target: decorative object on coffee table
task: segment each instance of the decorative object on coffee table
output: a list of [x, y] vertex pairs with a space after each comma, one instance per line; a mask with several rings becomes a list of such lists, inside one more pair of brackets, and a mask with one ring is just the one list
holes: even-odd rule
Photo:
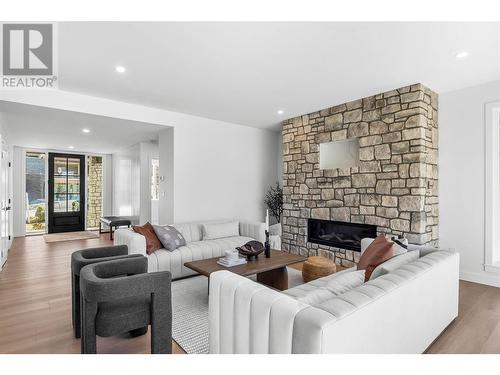
[[270, 258], [271, 254], [270, 247], [269, 235], [269, 231], [266, 230], [265, 233], [266, 239], [264, 247], [265, 247], [265, 254], [266, 258]]
[[240, 255], [246, 256], [248, 261], [251, 261], [253, 257], [254, 258], [257, 259], [259, 254], [265, 251], [265, 248], [263, 244], [258, 241], [250, 241], [243, 246], [235, 248], [239, 251]]
[[184, 266], [193, 270], [205, 276], [209, 277], [211, 273], [218, 271], [225, 270], [244, 276], [248, 276], [255, 275], [258, 282], [279, 290], [283, 290], [288, 289], [288, 279], [287, 266], [292, 264], [301, 263], [307, 259], [302, 256], [288, 253], [277, 250], [271, 250], [271, 258], [261, 257], [254, 261], [241, 265], [229, 268], [222, 266], [217, 263], [218, 257], [184, 263]]
[[302, 273], [303, 279], [306, 283], [322, 277], [327, 276], [336, 272], [337, 267], [334, 261], [325, 257], [319, 256], [312, 256], [307, 259], [303, 264]]

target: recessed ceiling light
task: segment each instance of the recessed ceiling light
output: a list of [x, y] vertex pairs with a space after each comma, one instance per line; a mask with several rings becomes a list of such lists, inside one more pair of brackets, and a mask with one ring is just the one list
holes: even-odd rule
[[90, 129], [85, 128], [81, 130], [83, 131], [81, 132], [86, 133], [90, 133]]
[[68, 146], [69, 149], [74, 149], [74, 146]]
[[123, 66], [116, 66], [115, 68], [116, 72], [120, 73], [124, 73], [126, 72], [126, 68]]
[[280, 115], [284, 114], [284, 111], [283, 110], [279, 110], [278, 109], [277, 114]]
[[457, 58], [455, 59], [463, 59], [467, 57], [468, 56], [468, 52], [464, 51], [457, 53], [455, 57]]

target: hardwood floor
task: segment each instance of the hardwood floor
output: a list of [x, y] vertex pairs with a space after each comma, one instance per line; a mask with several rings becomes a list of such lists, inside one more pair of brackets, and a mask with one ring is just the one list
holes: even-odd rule
[[[85, 248], [112, 244], [107, 234], [103, 234], [100, 238], [94, 239], [59, 242], [46, 244], [41, 235], [15, 239], [9, 254], [8, 262], [0, 273], [0, 353], [80, 353], [80, 340], [73, 337], [71, 321], [71, 300], [70, 255], [73, 251]], [[150, 353], [150, 332], [149, 334], [135, 338], [125, 337], [97, 338], [98, 353]], [[179, 354], [185, 352], [173, 341], [173, 352]]]
[[[107, 245], [111, 243], [107, 234], [99, 238], [46, 244], [41, 235], [15, 239], [6, 265], [0, 275], [0, 353], [80, 353], [80, 340], [73, 338], [71, 323], [70, 253], [82, 248]], [[427, 353], [500, 353], [500, 289], [473, 283], [460, 281], [460, 295], [459, 316], [428, 349]], [[136, 338], [122, 337], [98, 338], [98, 353], [150, 353], [149, 334]], [[177, 344], [173, 342], [174, 353], [185, 353]], [[301, 269], [301, 265], [297, 265], [293, 268]]]
[[428, 350], [427, 353], [458, 353], [462, 354], [473, 353], [500, 353], [500, 288], [483, 285], [464, 281], [460, 281], [459, 306], [459, 315]]

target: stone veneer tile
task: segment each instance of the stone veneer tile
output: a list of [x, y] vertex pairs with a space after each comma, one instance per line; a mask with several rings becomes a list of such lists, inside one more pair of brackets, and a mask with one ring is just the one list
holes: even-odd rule
[[[437, 94], [421, 84], [416, 84], [336, 106], [287, 120], [283, 122], [283, 169], [284, 201], [282, 249], [296, 253], [327, 256], [335, 259], [337, 263], [348, 266], [359, 260], [359, 253], [315, 244], [307, 243], [307, 218], [314, 218], [338, 220], [377, 225], [380, 233], [405, 235], [414, 244], [438, 243], [438, 164], [438, 151]], [[358, 137], [360, 145], [360, 165], [355, 168], [328, 170], [319, 170], [319, 143]]]

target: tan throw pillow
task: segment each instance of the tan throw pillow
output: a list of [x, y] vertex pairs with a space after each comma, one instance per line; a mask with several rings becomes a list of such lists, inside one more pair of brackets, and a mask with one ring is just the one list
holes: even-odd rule
[[361, 256], [357, 266], [357, 270], [365, 270], [365, 281], [368, 281], [374, 269], [380, 264], [384, 262], [394, 256], [393, 242], [388, 241], [382, 233], [371, 243]]
[[134, 232], [138, 233], [144, 236], [146, 240], [146, 251], [148, 255], [152, 254], [155, 251], [162, 248], [162, 245], [156, 234], [152, 225], [149, 222], [142, 226], [133, 226]]

